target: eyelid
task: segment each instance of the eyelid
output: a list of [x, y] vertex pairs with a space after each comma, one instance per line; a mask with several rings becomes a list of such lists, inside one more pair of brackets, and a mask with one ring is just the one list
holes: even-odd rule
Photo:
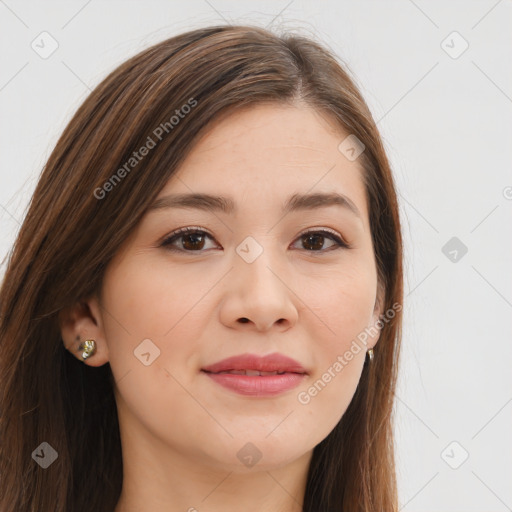
[[206, 251], [186, 251], [172, 246], [170, 242], [173, 238], [179, 238], [180, 236], [184, 236], [188, 233], [193, 233], [198, 232], [205, 233], [210, 238], [218, 245], [214, 236], [210, 231], [202, 227], [198, 226], [188, 226], [181, 228], [179, 228], [164, 236], [156, 245], [158, 247], [162, 247], [167, 250], [172, 251], [188, 253], [192, 253], [196, 252], [199, 254]]
[[330, 228], [324, 227], [313, 227], [315, 226], [307, 228], [297, 235], [297, 238], [312, 232], [314, 233], [319, 232], [326, 232], [330, 233], [337, 238], [339, 238], [345, 245], [349, 246], [349, 245], [345, 238], [338, 232], [337, 231]]
[[[331, 234], [334, 238], [335, 244], [340, 248], [350, 249], [353, 246], [338, 232], [330, 228], [317, 226], [312, 226], [305, 229], [298, 234], [294, 240], [295, 241], [301, 237], [310, 233], [321, 233], [323, 232]], [[168, 241], [181, 235], [192, 232], [202, 232], [209, 236], [215, 242], [215, 238], [209, 230], [199, 226], [187, 226], [176, 230], [165, 236], [157, 245], [165, 247]], [[312, 254], [316, 253], [321, 254], [330, 251], [328, 250], [321, 250], [317, 251], [305, 251]], [[195, 252], [200, 253], [206, 251], [182, 251], [188, 253], [193, 253]], [[177, 251], [181, 251], [181, 249], [176, 249]]]

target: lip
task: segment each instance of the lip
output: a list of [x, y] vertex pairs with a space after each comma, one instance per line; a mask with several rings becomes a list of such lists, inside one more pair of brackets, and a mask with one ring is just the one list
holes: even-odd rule
[[[308, 374], [305, 368], [298, 362], [288, 357], [278, 353], [274, 353], [264, 356], [253, 354], [244, 354], [228, 358], [200, 369], [202, 372], [218, 384], [239, 394], [249, 396], [275, 396], [296, 387]], [[283, 374], [258, 376], [250, 375], [244, 375], [219, 372], [238, 371], [248, 370], [264, 372], [279, 372]]]
[[275, 353], [264, 356], [249, 353], [235, 356], [225, 359], [206, 367], [202, 368], [202, 370], [213, 373], [218, 373], [222, 371], [237, 370], [252, 370], [266, 372], [271, 372], [276, 371], [281, 372], [305, 374], [307, 373], [305, 369], [300, 363], [293, 359], [282, 354]]

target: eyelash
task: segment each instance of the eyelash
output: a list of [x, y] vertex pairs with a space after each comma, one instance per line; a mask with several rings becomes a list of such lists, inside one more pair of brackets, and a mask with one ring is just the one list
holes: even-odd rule
[[[160, 245], [166, 249], [174, 252], [189, 253], [199, 253], [206, 252], [203, 250], [191, 251], [172, 246], [171, 244], [176, 240], [187, 234], [195, 234], [206, 235], [213, 240], [213, 236], [208, 232], [198, 227], [186, 227], [177, 230], [166, 237]], [[343, 249], [349, 249], [352, 247], [340, 237], [336, 232], [325, 228], [323, 229], [315, 230], [313, 229], [305, 231], [298, 235], [297, 240], [306, 235], [321, 235], [331, 239], [336, 245], [327, 249], [315, 250], [303, 250], [312, 254], [329, 252], [332, 250]]]

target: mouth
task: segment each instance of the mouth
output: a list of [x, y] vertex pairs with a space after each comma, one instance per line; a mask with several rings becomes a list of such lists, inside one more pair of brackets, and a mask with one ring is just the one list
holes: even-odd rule
[[262, 356], [255, 354], [243, 354], [230, 357], [208, 366], [201, 368], [204, 372], [220, 374], [221, 373], [230, 373], [240, 375], [260, 376], [275, 375], [287, 373], [306, 374], [308, 373], [304, 367], [297, 361], [287, 356], [277, 353]]
[[206, 375], [217, 384], [224, 388], [241, 395], [257, 397], [265, 397], [278, 395], [296, 387], [307, 377], [308, 373], [300, 363], [286, 356], [279, 354], [272, 354], [265, 356], [261, 356], [253, 354], [245, 354], [226, 359], [201, 369], [202, 373]]
[[229, 370], [217, 372], [212, 372], [205, 370], [201, 370], [206, 373], [210, 373], [219, 375], [222, 374], [242, 375], [251, 376], [268, 376], [283, 375], [287, 373], [291, 373], [304, 374], [298, 372], [276, 371], [271, 371], [273, 372], [265, 371], [252, 370], [246, 369], [248, 370]]

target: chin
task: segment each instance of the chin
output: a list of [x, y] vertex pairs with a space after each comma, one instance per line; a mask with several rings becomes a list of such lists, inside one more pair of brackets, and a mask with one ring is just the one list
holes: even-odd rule
[[286, 466], [307, 454], [314, 448], [315, 443], [300, 448], [300, 444], [305, 440], [292, 437], [287, 437], [286, 442], [281, 438], [268, 436], [268, 432], [260, 435], [250, 434], [246, 431], [243, 436], [233, 439], [226, 439], [222, 442], [215, 443], [217, 448], [222, 450], [208, 453], [208, 457], [215, 461], [214, 466], [221, 466], [225, 470], [243, 474], [256, 471], [266, 471], [275, 470]]

